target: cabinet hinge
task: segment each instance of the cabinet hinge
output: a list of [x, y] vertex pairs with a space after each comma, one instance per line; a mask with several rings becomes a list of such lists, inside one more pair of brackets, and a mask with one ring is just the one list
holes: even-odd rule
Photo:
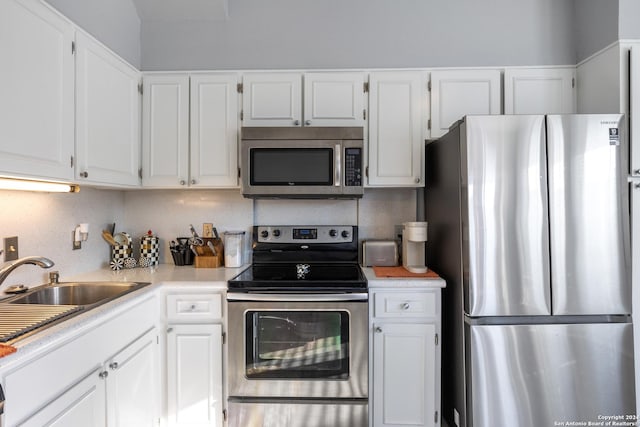
[[243, 121], [243, 110], [241, 110], [240, 113], [240, 121]]
[[369, 175], [369, 166], [366, 166], [365, 171], [365, 175], [368, 179]]
[[435, 335], [435, 344], [436, 346], [439, 345], [439, 336], [437, 332]]
[[226, 423], [227, 419], [227, 409], [223, 409], [223, 419]]
[[364, 82], [363, 85], [363, 92], [368, 93], [369, 91], [369, 82]]
[[138, 85], [138, 91], [140, 95], [143, 95], [143, 85], [144, 84], [140, 83]]
[[363, 109], [363, 119], [366, 120], [366, 109]]
[[222, 343], [223, 345], [226, 344], [226, 333], [224, 332], [222, 332]]
[[74, 54], [75, 54], [76, 50], [75, 43], [75, 41], [72, 41], [71, 44], [71, 53]]
[[436, 423], [437, 425], [438, 421], [438, 411], [435, 411], [434, 418], [434, 423]]
[[238, 167], [237, 176], [239, 180], [241, 177], [241, 169], [242, 168]]
[[142, 179], [143, 175], [142, 177], [142, 168], [139, 168], [138, 173], [139, 178]]
[[575, 88], [575, 78], [572, 77], [571, 84], [572, 84], [572, 88]]
[[243, 85], [242, 83], [238, 83], [237, 86], [237, 92], [239, 93], [243, 93]]
[[432, 89], [431, 82], [430, 80], [427, 84], [427, 90], [430, 92]]
[[70, 167], [73, 168], [74, 166], [74, 157], [72, 154], [70, 157]]
[[427, 129], [430, 130], [431, 130], [431, 119], [428, 119], [427, 124]]

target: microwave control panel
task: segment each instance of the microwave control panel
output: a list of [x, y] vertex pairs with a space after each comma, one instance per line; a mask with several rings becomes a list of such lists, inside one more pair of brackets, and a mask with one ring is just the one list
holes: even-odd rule
[[362, 186], [362, 148], [345, 148], [345, 186]]

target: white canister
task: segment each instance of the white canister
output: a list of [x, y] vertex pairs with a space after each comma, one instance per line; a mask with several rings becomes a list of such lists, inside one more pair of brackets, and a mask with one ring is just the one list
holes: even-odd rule
[[245, 231], [227, 231], [223, 233], [224, 235], [224, 263], [225, 267], [240, 267], [243, 263], [243, 257], [244, 239]]

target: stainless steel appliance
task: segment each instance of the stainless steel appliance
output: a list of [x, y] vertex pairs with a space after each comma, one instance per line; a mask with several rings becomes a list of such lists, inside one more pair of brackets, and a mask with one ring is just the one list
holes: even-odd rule
[[430, 226], [426, 262], [448, 282], [443, 295], [443, 353], [452, 356], [443, 358], [443, 415], [451, 426], [484, 427], [536, 427], [605, 421], [606, 416], [619, 416], [622, 420], [636, 419], [631, 306], [627, 148], [622, 115], [467, 116], [440, 139], [427, 145], [425, 198], [426, 218]]
[[363, 129], [359, 127], [244, 127], [242, 131], [242, 136], [240, 152], [242, 192], [245, 197], [254, 198], [358, 198], [363, 196]]
[[368, 423], [368, 301], [366, 280], [358, 264], [357, 226], [255, 226], [253, 232], [253, 265], [228, 282], [229, 390], [229, 427], [297, 427], [304, 426], [327, 427], [366, 427]]

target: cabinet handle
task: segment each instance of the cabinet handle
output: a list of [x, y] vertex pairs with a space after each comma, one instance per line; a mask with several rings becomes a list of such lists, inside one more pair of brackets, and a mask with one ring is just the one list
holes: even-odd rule
[[186, 181], [184, 180], [180, 180], [179, 184], [184, 186], [186, 183]]
[[636, 175], [640, 175], [640, 169], [635, 169], [633, 173]]
[[311, 125], [311, 120], [306, 120], [304, 124], [307, 126]]
[[196, 309], [196, 304], [192, 304], [190, 307], [190, 310], [193, 311]]
[[375, 332], [378, 333], [382, 333], [382, 328], [378, 326], [375, 327]]
[[300, 125], [300, 121], [298, 120], [294, 120], [293, 124], [296, 126], [299, 126]]
[[194, 185], [195, 183], [196, 185], [196, 180], [194, 179], [193, 178], [190, 182], [190, 184]]
[[421, 180], [420, 178], [415, 178], [415, 183], [418, 184], [422, 181]]
[[107, 371], [103, 371], [99, 373], [99, 377], [100, 379], [104, 379], [108, 377], [108, 373]]
[[80, 175], [79, 173], [80, 177], [84, 178], [88, 178], [88, 173], [87, 171], [83, 171], [85, 172], [81, 172]]
[[401, 308], [404, 310], [406, 310], [410, 309], [410, 304], [407, 302], [405, 302], [401, 304]]
[[640, 189], [640, 183], [636, 183], [635, 182], [634, 187], [636, 190]]
[[117, 362], [111, 362], [113, 363], [109, 364], [109, 368], [112, 370], [116, 370], [118, 367], [119, 366]]
[[173, 328], [172, 327], [168, 327], [170, 328], [167, 328], [166, 332], [169, 333], [173, 332]]

